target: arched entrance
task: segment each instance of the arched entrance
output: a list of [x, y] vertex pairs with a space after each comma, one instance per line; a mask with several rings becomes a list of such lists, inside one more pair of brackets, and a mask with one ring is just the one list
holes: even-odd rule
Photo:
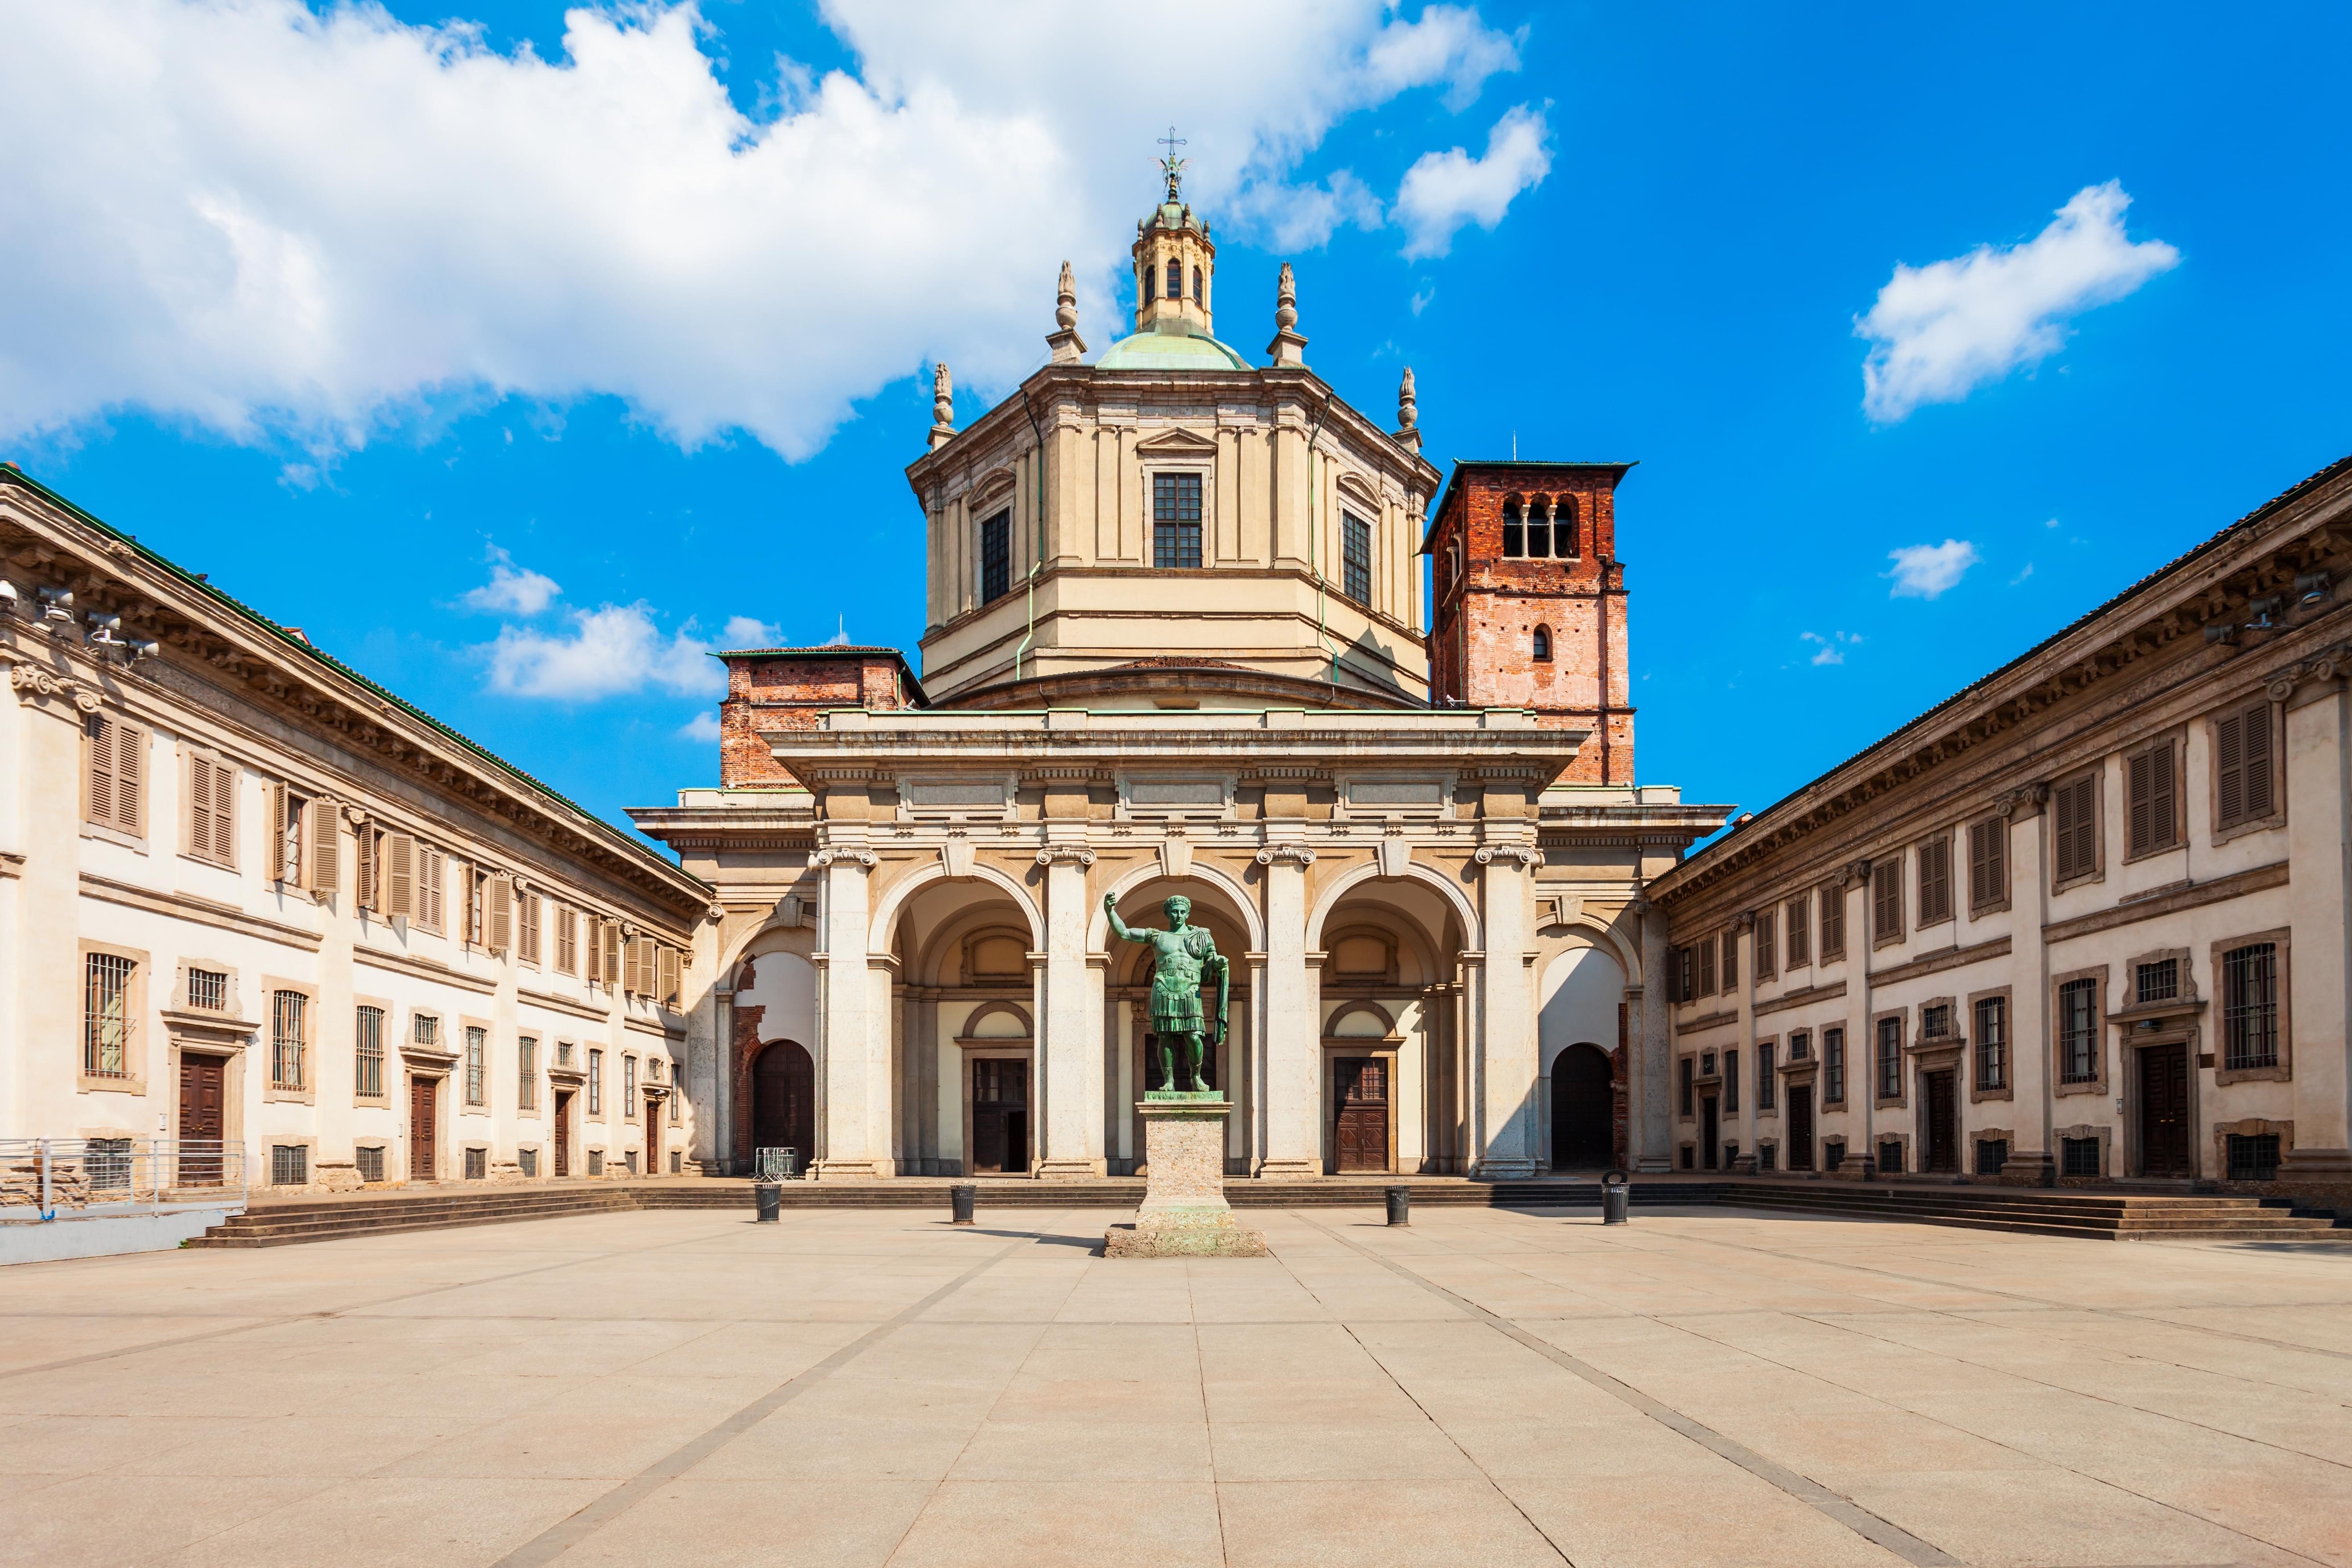
[[768, 1044], [755, 1059], [752, 1075], [752, 1148], [790, 1148], [795, 1150], [803, 1168], [814, 1155], [814, 1084], [813, 1061], [805, 1048], [787, 1039]]
[[1612, 1071], [1610, 1057], [1594, 1044], [1580, 1043], [1564, 1047], [1552, 1067], [1552, 1169], [1556, 1171], [1608, 1168], [1614, 1160]]

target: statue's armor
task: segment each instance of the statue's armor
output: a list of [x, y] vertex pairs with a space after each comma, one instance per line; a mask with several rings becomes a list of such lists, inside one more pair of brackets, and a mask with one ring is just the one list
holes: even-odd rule
[[1205, 962], [1217, 956], [1212, 933], [1200, 926], [1189, 926], [1181, 931], [1151, 931], [1148, 935], [1157, 955], [1150, 997], [1150, 1011], [1154, 1033], [1184, 1033], [1204, 1030], [1201, 993]]

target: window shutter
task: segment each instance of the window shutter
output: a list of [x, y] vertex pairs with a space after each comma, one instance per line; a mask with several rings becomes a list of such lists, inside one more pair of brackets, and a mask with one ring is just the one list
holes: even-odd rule
[[114, 754], [118, 728], [114, 721], [102, 713], [91, 715], [87, 722], [89, 820], [99, 825], [112, 826], [115, 814]]
[[304, 835], [305, 845], [311, 859], [309, 885], [315, 891], [331, 894], [341, 891], [340, 810], [332, 801], [321, 800], [310, 804]]
[[192, 753], [188, 756], [187, 777], [187, 804], [183, 847], [184, 852], [208, 858], [212, 853], [213, 831], [211, 800], [213, 773], [209, 762]]
[[414, 918], [416, 914], [415, 886], [415, 843], [413, 836], [394, 831], [387, 836], [386, 853], [387, 913], [393, 917]]
[[115, 805], [114, 826], [134, 835], [142, 832], [143, 755], [146, 733], [137, 726], [117, 722], [112, 725], [116, 737], [114, 762]]
[[604, 979], [602, 953], [603, 929], [601, 921], [592, 915], [583, 914], [582, 927], [585, 948], [583, 962], [583, 978], [593, 983]]
[[2128, 808], [2128, 838], [2131, 853], [2136, 855], [2147, 853], [2155, 847], [2157, 840], [2154, 812], [2156, 752], [2149, 752], [2132, 756], [2127, 763]]
[[620, 979], [622, 942], [620, 926], [618, 921], [606, 921], [602, 924], [602, 973], [606, 985], [613, 985]]
[[623, 991], [631, 994], [641, 994], [646, 988], [641, 971], [641, 941], [630, 938], [624, 945], [622, 955]]
[[354, 903], [359, 908], [374, 911], [379, 897], [376, 871], [375, 847], [379, 830], [363, 825], [357, 827], [354, 834]]
[[446, 931], [444, 903], [446, 890], [446, 868], [445, 857], [432, 847], [419, 843], [416, 852], [416, 900], [419, 921], [436, 931]]
[[292, 869], [286, 865], [286, 836], [288, 826], [289, 803], [287, 787], [281, 783], [269, 785], [270, 798], [270, 843], [268, 865], [270, 879], [278, 881], [287, 881]]
[[1997, 819], [1973, 825], [1970, 829], [1970, 896], [1972, 905], [1979, 907], [2000, 901], [2004, 889], [2003, 855], [2006, 823]]
[[2063, 880], [2088, 874], [2096, 867], [2095, 834], [2095, 773], [2062, 785], [2056, 793], [2054, 836], [2057, 876]]
[[2274, 808], [2272, 759], [2272, 711], [2267, 700], [2256, 702], [2244, 710], [2243, 719], [2244, 794], [2244, 819], [2252, 821], [2271, 816]]
[[204, 764], [212, 771], [213, 782], [212, 795], [213, 856], [226, 867], [236, 863], [236, 826], [238, 772], [232, 763], [210, 762]]
[[2217, 827], [2232, 827], [2246, 818], [2244, 726], [2242, 714], [2232, 713], [2222, 717], [2214, 724], [2217, 769]]
[[488, 946], [493, 952], [506, 952], [512, 945], [511, 927], [513, 898], [511, 879], [502, 875], [489, 878], [484, 895], [488, 907]]
[[662, 1001], [672, 1005], [677, 1004], [682, 987], [681, 981], [682, 955], [677, 950], [665, 947], [661, 951], [659, 994]]

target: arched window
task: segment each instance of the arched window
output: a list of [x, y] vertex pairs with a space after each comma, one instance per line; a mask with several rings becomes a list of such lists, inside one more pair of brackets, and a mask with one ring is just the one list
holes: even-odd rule
[[1201, 268], [1193, 268], [1192, 274], [1192, 294], [1193, 301], [1197, 304], [1204, 303], [1203, 274]]
[[1548, 628], [1539, 626], [1534, 629], [1532, 643], [1532, 658], [1539, 662], [1549, 662], [1552, 658], [1551, 637]]
[[1563, 496], [1555, 499], [1553, 523], [1553, 554], [1559, 558], [1572, 558], [1580, 555], [1580, 528], [1575, 500], [1572, 497]]
[[1166, 296], [1171, 300], [1181, 299], [1182, 291], [1182, 279], [1181, 265], [1178, 260], [1171, 258], [1166, 263]]
[[1147, 266], [1140, 270], [1141, 302], [1148, 304], [1155, 299], [1156, 270]]
[[1513, 498], [1504, 503], [1502, 521], [1503, 556], [1516, 558], [1525, 555], [1525, 542], [1520, 502]]
[[1551, 553], [1551, 531], [1549, 513], [1544, 502], [1539, 500], [1530, 503], [1527, 521], [1527, 555], [1532, 558], [1549, 557]]

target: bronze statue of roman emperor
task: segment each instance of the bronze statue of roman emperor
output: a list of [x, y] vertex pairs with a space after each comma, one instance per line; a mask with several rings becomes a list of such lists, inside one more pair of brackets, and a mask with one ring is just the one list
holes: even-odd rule
[[[1158, 1037], [1162, 1082], [1168, 1089], [1211, 1092], [1201, 1073], [1205, 1047], [1222, 1042], [1227, 1025], [1230, 983], [1229, 961], [1217, 952], [1212, 933], [1189, 922], [1191, 901], [1181, 895], [1168, 898], [1162, 907], [1171, 929], [1129, 928], [1118, 912], [1116, 895], [1106, 895], [1103, 903], [1114, 938], [1150, 945], [1156, 956], [1150, 1003], [1152, 1031]], [[1213, 1031], [1205, 1027], [1201, 994], [1205, 976], [1214, 976], [1217, 1002]], [[1180, 1080], [1174, 1051], [1181, 1044], [1183, 1070]]]

